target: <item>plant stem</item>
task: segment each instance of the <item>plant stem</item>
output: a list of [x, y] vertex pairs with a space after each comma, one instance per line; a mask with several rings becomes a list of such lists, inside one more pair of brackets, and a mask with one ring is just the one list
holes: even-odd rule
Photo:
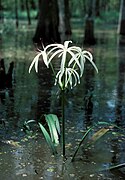
[[65, 156], [65, 103], [64, 102], [65, 90], [62, 90], [62, 142], [63, 154], [64, 158]]

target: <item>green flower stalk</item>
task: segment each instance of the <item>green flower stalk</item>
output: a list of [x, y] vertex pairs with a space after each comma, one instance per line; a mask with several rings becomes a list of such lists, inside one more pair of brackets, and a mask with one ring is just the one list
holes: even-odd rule
[[[84, 70], [84, 65], [87, 59], [90, 62], [95, 69], [98, 74], [98, 70], [94, 62], [93, 61], [93, 57], [91, 53], [89, 51], [83, 50], [80, 47], [76, 46], [69, 46], [70, 43], [72, 43], [72, 41], [65, 41], [64, 44], [60, 44], [54, 43], [56, 44], [50, 44], [43, 48], [43, 51], [40, 50], [40, 51], [33, 60], [29, 68], [29, 74], [34, 65], [35, 67], [35, 71], [38, 72], [38, 62], [41, 55], [43, 60], [43, 61], [47, 68], [51, 68], [53, 73], [54, 73], [55, 78], [55, 82], [54, 84], [59, 86], [62, 92], [62, 136], [63, 156], [65, 156], [65, 109], [64, 100], [65, 90], [70, 87], [71, 89], [77, 85], [78, 84], [80, 84], [80, 80], [83, 74]], [[60, 65], [60, 67], [58, 71], [56, 72], [53, 67], [53, 62], [52, 64], [53, 59], [59, 59]]]

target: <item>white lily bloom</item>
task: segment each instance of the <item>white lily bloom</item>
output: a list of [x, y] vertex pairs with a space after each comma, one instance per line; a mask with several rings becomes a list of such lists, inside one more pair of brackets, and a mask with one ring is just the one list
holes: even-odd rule
[[37, 54], [37, 55], [33, 60], [29, 68], [29, 74], [31, 70], [34, 65], [35, 65], [35, 71], [38, 72], [38, 64], [39, 58], [42, 54], [43, 60], [44, 62], [47, 67], [48, 67], [47, 55], [45, 49], [43, 51], [39, 51], [41, 52]]
[[83, 50], [80, 47], [76, 46], [70, 46], [69, 48], [69, 43], [72, 43], [72, 41], [65, 41], [64, 44], [56, 44], [58, 43], [48, 45], [45, 47], [43, 51], [40, 51], [33, 60], [29, 68], [29, 74], [34, 64], [35, 66], [35, 71], [38, 72], [38, 65], [39, 57], [42, 56], [43, 60], [43, 61], [48, 68], [49, 66], [49, 65], [54, 58], [60, 59], [61, 62], [59, 71], [56, 74], [51, 63], [51, 67], [53, 71], [53, 73], [56, 75], [55, 80], [55, 85], [58, 83], [61, 89], [66, 89], [69, 85], [71, 88], [75, 86], [79, 83], [80, 83], [80, 77], [82, 77], [84, 69], [84, 65], [87, 59], [90, 62], [97, 72], [98, 72], [98, 70], [94, 62], [93, 61], [93, 57], [91, 53], [89, 51]]

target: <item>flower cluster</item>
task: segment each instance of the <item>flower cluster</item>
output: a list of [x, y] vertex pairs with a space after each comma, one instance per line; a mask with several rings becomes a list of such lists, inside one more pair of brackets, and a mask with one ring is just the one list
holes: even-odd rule
[[64, 44], [50, 44], [43, 48], [43, 51], [40, 51], [36, 57], [33, 60], [29, 68], [29, 74], [34, 64], [35, 66], [35, 71], [38, 72], [38, 65], [39, 57], [42, 56], [43, 61], [47, 67], [48, 68], [54, 58], [58, 58], [62, 61], [59, 62], [61, 62], [59, 71], [56, 73], [55, 80], [55, 85], [58, 84], [62, 90], [63, 90], [69, 86], [72, 88], [73, 87], [80, 83], [80, 77], [82, 77], [84, 70], [84, 65], [87, 59], [90, 63], [91, 63], [97, 72], [98, 72], [98, 70], [94, 62], [93, 61], [93, 57], [91, 53], [89, 51], [83, 50], [80, 47], [76, 46], [69, 46], [69, 43], [72, 43], [72, 41], [65, 41]]

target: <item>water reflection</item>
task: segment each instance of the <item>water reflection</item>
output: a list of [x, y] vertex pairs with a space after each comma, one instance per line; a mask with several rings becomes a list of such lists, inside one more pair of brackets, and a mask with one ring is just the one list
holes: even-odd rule
[[121, 45], [119, 45], [118, 50], [118, 75], [117, 90], [117, 95], [116, 110], [116, 122], [119, 126], [119, 124], [124, 124], [125, 122], [124, 123], [124, 119], [125, 111], [124, 113], [125, 107], [124, 107], [125, 87], [125, 58], [124, 60], [125, 54], [125, 46]]
[[41, 61], [39, 61], [39, 67], [38, 80], [38, 84], [39, 88], [38, 93], [37, 110], [37, 119], [38, 119], [44, 114], [49, 114], [50, 112], [50, 106], [51, 96], [51, 92], [53, 84], [52, 75], [52, 71], [48, 68], [46, 68], [45, 64]]
[[[114, 138], [112, 141], [112, 150], [113, 154], [112, 161], [111, 161], [113, 165], [121, 164], [125, 162], [124, 152], [125, 144], [123, 139], [125, 138], [122, 136], [117, 137], [119, 138]], [[120, 178], [124, 178], [125, 177], [125, 173], [124, 168], [119, 168], [121, 169], [117, 169], [113, 171], [110, 171], [115, 175], [119, 175]]]
[[84, 76], [84, 82], [85, 96], [84, 101], [85, 109], [84, 107], [85, 113], [85, 119], [84, 124], [85, 122], [86, 126], [90, 126], [92, 123], [92, 121], [93, 117], [92, 119], [93, 107], [93, 101], [94, 85], [94, 76], [95, 70], [90, 64], [86, 64], [86, 66]]
[[[61, 97], [59, 87], [55, 86], [54, 85], [54, 81], [55, 81], [53, 73], [51, 69], [52, 68], [47, 68], [42, 60], [42, 58], [39, 62], [39, 68], [38, 66], [39, 72], [40, 73], [37, 73], [38, 91], [37, 101], [36, 116], [37, 120], [39, 120], [44, 114], [48, 114], [51, 113], [56, 114], [59, 118], [60, 116], [60, 95]], [[54, 68], [56, 68], [57, 69], [59, 65], [59, 62], [55, 60]]]

